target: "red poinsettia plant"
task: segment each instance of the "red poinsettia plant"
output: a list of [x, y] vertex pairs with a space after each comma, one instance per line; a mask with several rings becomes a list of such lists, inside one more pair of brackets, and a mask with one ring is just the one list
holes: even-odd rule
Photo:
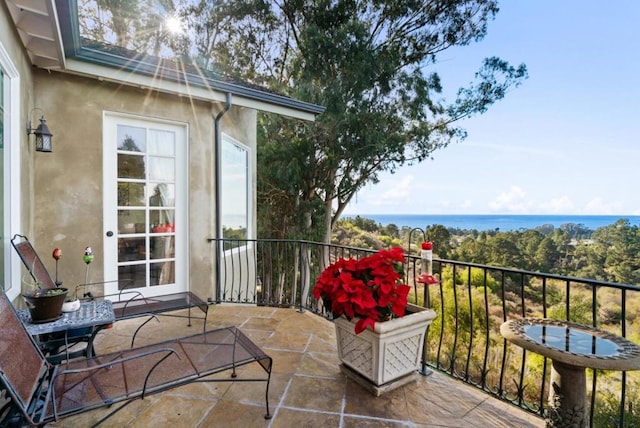
[[402, 283], [403, 275], [403, 265], [405, 261], [402, 248], [394, 247], [388, 250], [381, 250], [369, 256], [359, 259], [347, 258], [341, 258], [326, 268], [318, 278], [313, 293], [316, 300], [322, 298], [325, 304], [336, 318], [343, 315], [349, 320], [359, 318], [355, 326], [355, 333], [359, 334], [369, 326], [373, 329], [375, 323], [404, 316], [410, 287]]

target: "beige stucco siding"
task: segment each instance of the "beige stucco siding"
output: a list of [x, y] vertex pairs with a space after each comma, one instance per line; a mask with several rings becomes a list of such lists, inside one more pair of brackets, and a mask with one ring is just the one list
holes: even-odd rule
[[[64, 285], [72, 286], [84, 280], [84, 265], [81, 260], [84, 248], [91, 245], [97, 257], [91, 268], [91, 280], [98, 281], [103, 277], [104, 269], [101, 254], [104, 240], [102, 194], [102, 156], [103, 112], [113, 112], [188, 124], [189, 224], [189, 255], [190, 289], [205, 298], [214, 297], [214, 246], [206, 240], [215, 235], [213, 184], [214, 150], [214, 118], [223, 107], [219, 104], [193, 100], [138, 88], [63, 73], [34, 70], [35, 104], [44, 110], [49, 127], [53, 136], [53, 153], [35, 153], [30, 148], [28, 156], [33, 156], [34, 208], [33, 212], [32, 239], [50, 266], [49, 251], [55, 247], [61, 248], [64, 255], [59, 267], [59, 277], [65, 281]], [[232, 107], [222, 118], [221, 129], [254, 149], [256, 139], [256, 111]]]

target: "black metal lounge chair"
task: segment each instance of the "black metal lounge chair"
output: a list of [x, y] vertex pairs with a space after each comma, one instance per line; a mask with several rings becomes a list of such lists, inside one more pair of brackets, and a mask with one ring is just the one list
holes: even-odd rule
[[32, 278], [44, 289], [52, 289], [58, 287], [35, 250], [26, 236], [17, 234], [16, 233], [11, 240], [12, 245], [20, 257]]
[[[6, 390], [5, 403], [0, 410], [0, 426], [44, 425], [49, 422], [97, 408], [117, 405], [112, 412], [99, 421], [98, 425], [136, 399], [194, 382], [246, 381], [266, 381], [265, 401], [266, 405], [265, 419], [270, 419], [268, 396], [272, 364], [272, 359], [235, 327], [228, 327], [86, 359], [80, 358], [55, 365], [48, 363], [18, 317], [5, 292], [0, 292], [0, 388]], [[267, 375], [262, 378], [237, 378], [236, 368], [253, 363], [258, 364]], [[227, 370], [231, 370], [230, 379], [210, 376]]]

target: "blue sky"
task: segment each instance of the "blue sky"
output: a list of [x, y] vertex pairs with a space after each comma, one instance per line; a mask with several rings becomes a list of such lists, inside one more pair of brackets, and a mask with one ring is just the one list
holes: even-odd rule
[[497, 56], [515, 65], [525, 62], [530, 78], [483, 114], [459, 123], [468, 131], [468, 139], [433, 153], [434, 159], [381, 176], [380, 183], [368, 186], [357, 194], [346, 209], [345, 214], [587, 214], [640, 215], [640, 193], [635, 187], [640, 184], [640, 29], [640, 0], [619, 0], [608, 2], [597, 0], [503, 0], [497, 18], [489, 24], [487, 36], [481, 42], [441, 53], [437, 70], [449, 95], [472, 80], [484, 57]]

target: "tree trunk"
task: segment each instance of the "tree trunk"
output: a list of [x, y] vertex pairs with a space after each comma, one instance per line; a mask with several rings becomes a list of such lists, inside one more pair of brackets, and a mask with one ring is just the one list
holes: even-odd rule
[[324, 270], [330, 263], [329, 256], [330, 258], [330, 250], [329, 245], [331, 244], [332, 230], [332, 205], [331, 201], [325, 201], [325, 234], [323, 240], [324, 245], [323, 248], [323, 256], [321, 259], [320, 267], [320, 271]]

